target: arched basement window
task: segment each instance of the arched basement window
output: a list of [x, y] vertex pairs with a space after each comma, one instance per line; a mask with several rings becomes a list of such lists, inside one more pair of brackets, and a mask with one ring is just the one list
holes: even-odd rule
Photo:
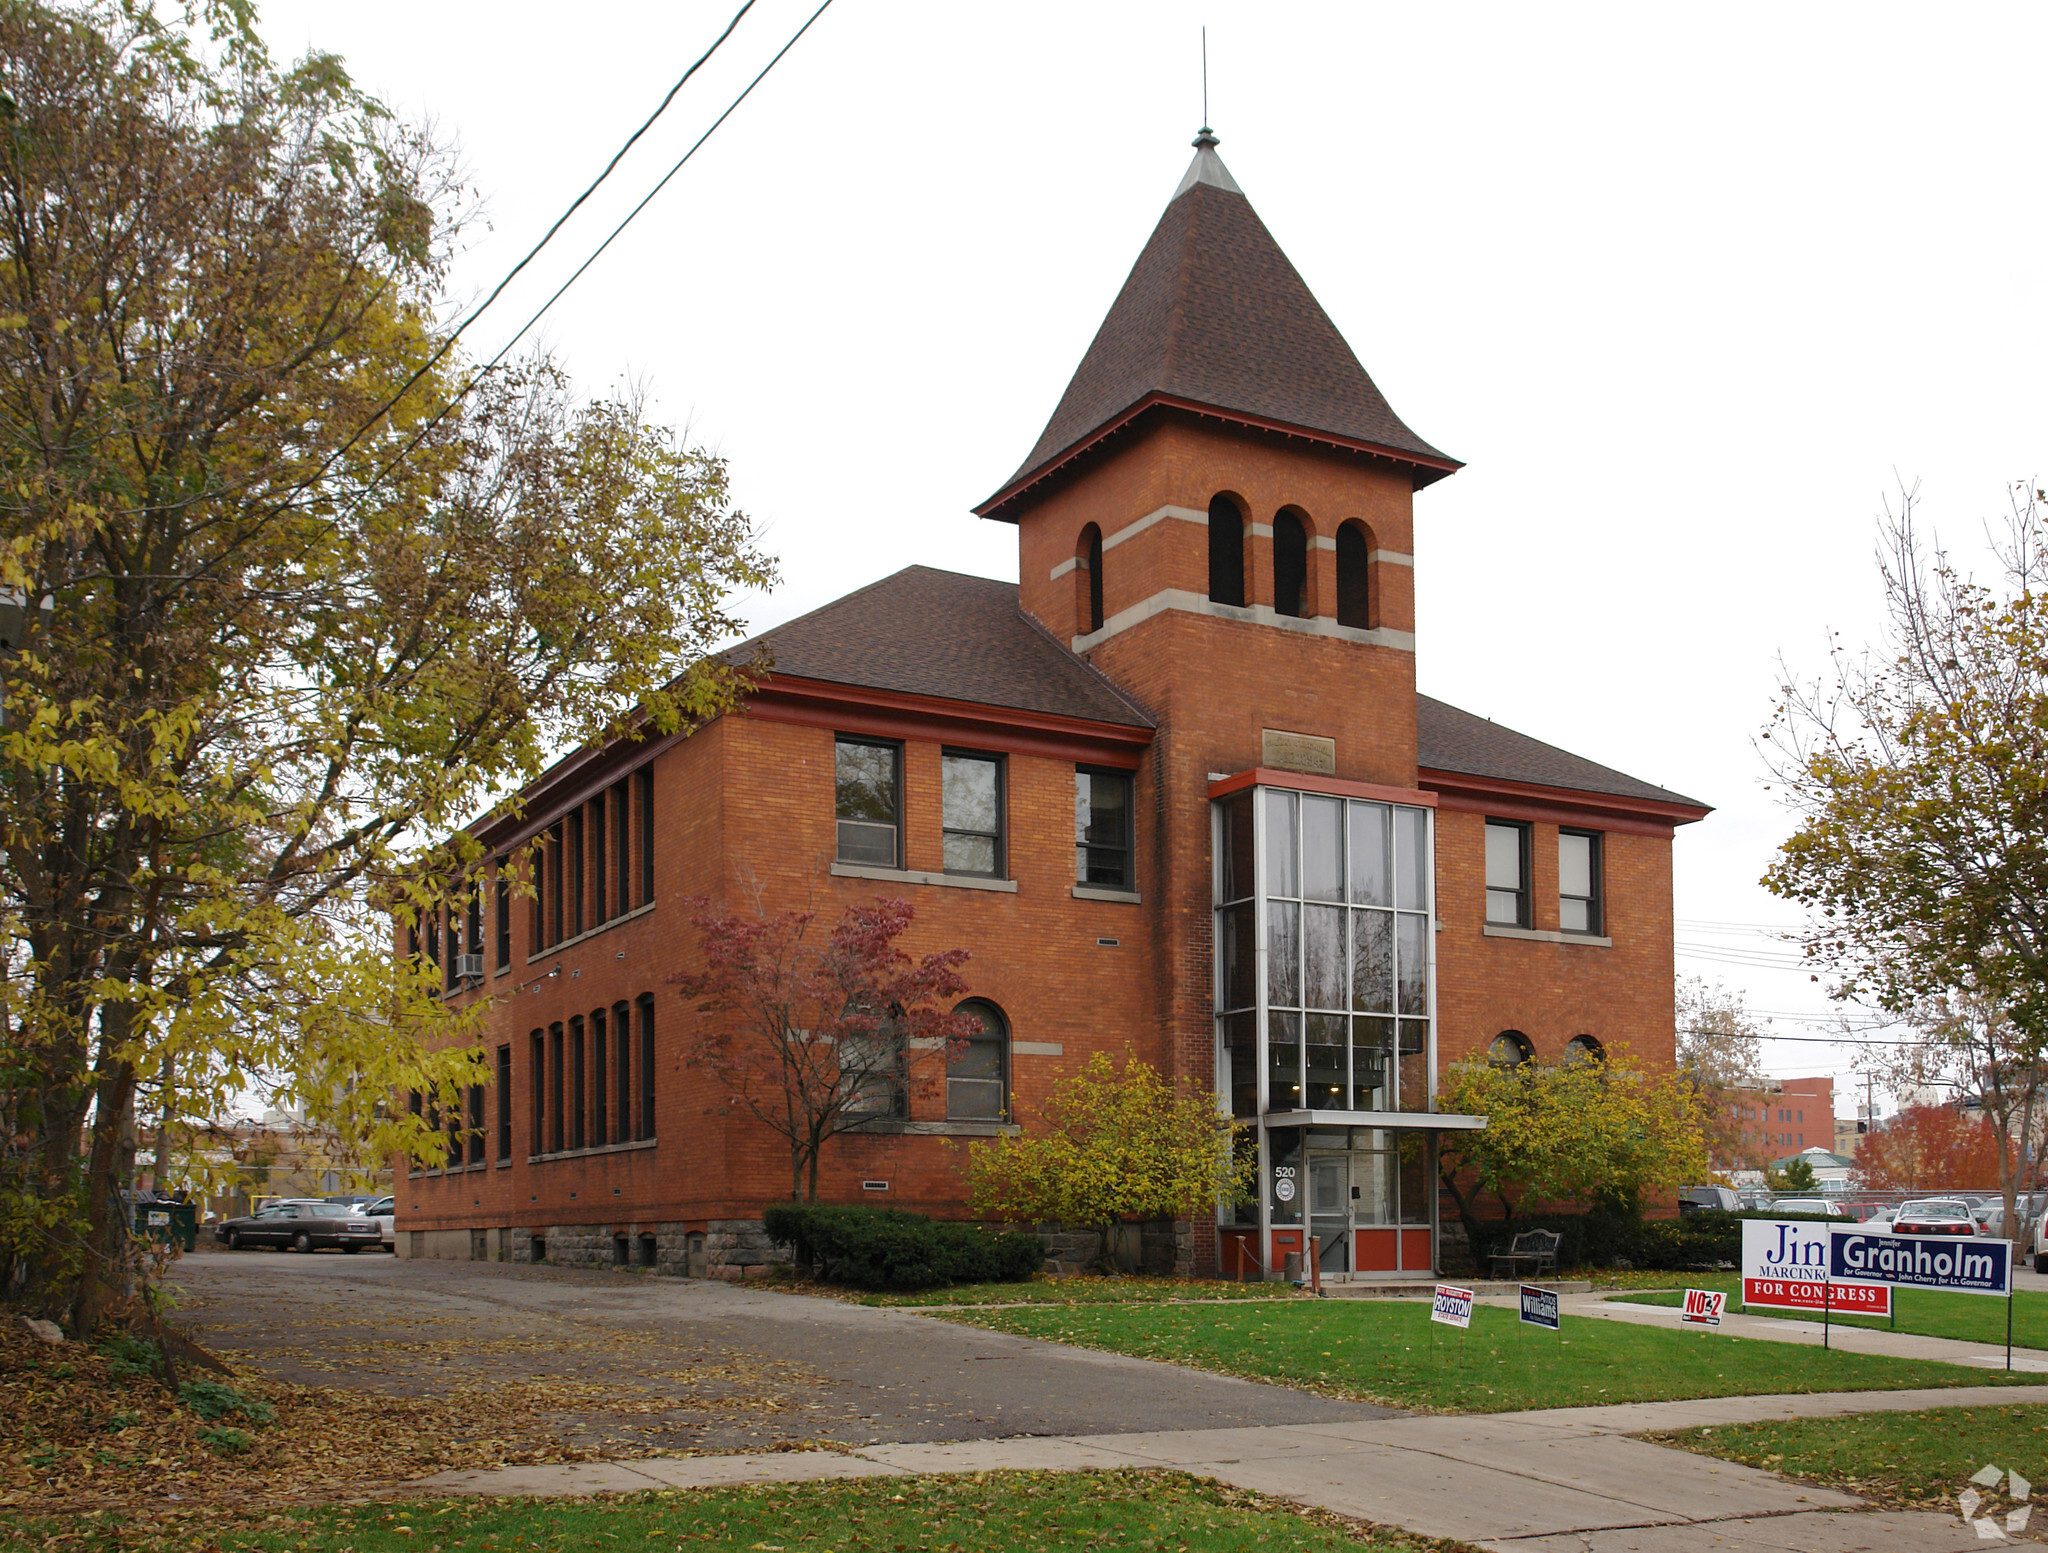
[[1283, 616], [1302, 617], [1306, 612], [1306, 589], [1308, 573], [1308, 538], [1306, 526], [1299, 515], [1290, 509], [1283, 509], [1275, 518], [1273, 528], [1274, 609]]
[[1090, 523], [1083, 529], [1077, 552], [1077, 569], [1082, 575], [1081, 612], [1086, 622], [1084, 632], [1091, 633], [1102, 630], [1104, 617], [1103, 564], [1103, 539], [1098, 525]]
[[1604, 1047], [1598, 1039], [1586, 1034], [1580, 1034], [1573, 1037], [1566, 1045], [1563, 1060], [1567, 1066], [1589, 1061], [1605, 1061]]
[[1244, 548], [1244, 520], [1241, 511], [1229, 497], [1218, 495], [1210, 504], [1208, 526], [1209, 556], [1209, 599], [1216, 603], [1239, 607], [1245, 605]]
[[1370, 566], [1373, 545], [1370, 533], [1362, 523], [1353, 520], [1341, 525], [1336, 536], [1337, 617], [1339, 625], [1359, 629], [1373, 629], [1377, 622], [1373, 618]]
[[1534, 1060], [1533, 1045], [1520, 1031], [1506, 1030], [1496, 1036], [1487, 1050], [1487, 1063], [1498, 1068], [1516, 1068]]

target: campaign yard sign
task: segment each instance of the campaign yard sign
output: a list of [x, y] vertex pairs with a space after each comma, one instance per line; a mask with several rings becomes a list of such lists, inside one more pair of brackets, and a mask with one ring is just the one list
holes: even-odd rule
[[1719, 1327], [1726, 1299], [1725, 1292], [1696, 1289], [1686, 1289], [1681, 1307], [1681, 1323]]
[[1520, 1285], [1520, 1322], [1555, 1331], [1561, 1330], [1561, 1323], [1558, 1290]]
[[1471, 1289], [1438, 1284], [1435, 1288], [1430, 1320], [1463, 1329], [1469, 1328], [1475, 1295]]
[[1974, 1237], [1920, 1236], [1837, 1228], [1830, 1230], [1830, 1277], [2004, 1297], [2011, 1294], [2012, 1242]]
[[1821, 1222], [1745, 1220], [1742, 1227], [1742, 1297], [1745, 1305], [1819, 1313], [1829, 1311], [1886, 1317], [1891, 1314], [1890, 1286], [1884, 1283], [1832, 1280], [1828, 1277], [1829, 1233], [1834, 1226]]

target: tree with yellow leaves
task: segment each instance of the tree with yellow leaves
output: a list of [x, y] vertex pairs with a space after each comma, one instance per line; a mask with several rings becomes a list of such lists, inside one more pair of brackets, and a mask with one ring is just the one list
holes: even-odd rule
[[1012, 1221], [1064, 1223], [1089, 1227], [1100, 1233], [1103, 1271], [1113, 1271], [1114, 1226], [1130, 1218], [1188, 1217], [1213, 1213], [1219, 1203], [1241, 1202], [1251, 1191], [1257, 1156], [1235, 1152], [1236, 1127], [1210, 1092], [1169, 1084], [1155, 1069], [1128, 1053], [1120, 1071], [1106, 1054], [1096, 1053], [1078, 1073], [1057, 1085], [1043, 1111], [1045, 1128], [970, 1146], [967, 1197], [974, 1212]]
[[1492, 1194], [1508, 1219], [1531, 1201], [1633, 1211], [1645, 1192], [1704, 1180], [1708, 1163], [1695, 1088], [1678, 1073], [1649, 1074], [1632, 1067], [1626, 1047], [1618, 1044], [1606, 1054], [1548, 1066], [1527, 1061], [1513, 1067], [1473, 1061], [1450, 1066], [1439, 1085], [1438, 1104], [1445, 1111], [1486, 1116], [1484, 1130], [1443, 1133], [1439, 1151], [1439, 1177], [1470, 1232], [1476, 1221], [1479, 1195]]
[[201, 7], [199, 30], [120, 0], [0, 6], [0, 626], [0, 793], [0, 1286], [89, 1332], [102, 1321], [129, 1268], [125, 1210], [138, 1097], [158, 1116], [212, 1118], [257, 1089], [384, 1157], [442, 1148], [390, 1095], [423, 1089], [447, 1107], [473, 1078], [480, 1005], [451, 1011], [429, 966], [393, 955], [391, 920], [414, 927], [466, 893], [479, 852], [460, 826], [572, 744], [634, 729], [669, 732], [716, 716], [743, 687], [708, 648], [738, 630], [724, 597], [771, 577], [716, 459], [679, 445], [631, 399], [584, 401], [544, 358], [473, 376], [449, 345], [440, 290], [462, 197], [446, 154], [357, 90], [331, 55], [273, 66], [244, 3]]

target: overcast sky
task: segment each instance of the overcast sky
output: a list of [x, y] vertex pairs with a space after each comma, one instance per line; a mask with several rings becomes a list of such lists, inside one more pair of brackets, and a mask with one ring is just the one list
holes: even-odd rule
[[[782, 562], [783, 586], [747, 607], [760, 629], [914, 562], [1014, 580], [1014, 529], [971, 516], [1029, 449], [1185, 167], [1202, 114], [1199, 27], [1208, 24], [1210, 114], [1231, 172], [1404, 420], [1469, 467], [1417, 497], [1418, 677], [1424, 692], [1717, 806], [1676, 842], [1680, 964], [1743, 989], [1784, 1035], [1813, 1034], [1833, 1008], [1772, 930], [1799, 918], [1755, 883], [1790, 824], [1765, 791], [1755, 744], [1786, 657], [1817, 671], [1831, 630], [1860, 643], [1878, 627], [1874, 522], [1901, 481], [1919, 486], [1925, 516], [1974, 564], [2008, 483], [2043, 473], [2041, 128], [2026, 65], [2043, 57], [2048, 10], [2038, 6], [1729, 6], [953, 4], [840, 0], [547, 319], [544, 337], [590, 391], [635, 378], [666, 417], [732, 460], [735, 488]], [[724, 24], [735, 4], [269, 3], [264, 27], [279, 55], [338, 51], [364, 86], [455, 140], [486, 206], [455, 275], [458, 296], [479, 295], [533, 242]], [[495, 348], [707, 126], [816, 5], [760, 0], [731, 41], [473, 336], [480, 355]], [[1766, 1054], [1782, 1076], [1847, 1071], [1847, 1049], [1780, 1040]]]

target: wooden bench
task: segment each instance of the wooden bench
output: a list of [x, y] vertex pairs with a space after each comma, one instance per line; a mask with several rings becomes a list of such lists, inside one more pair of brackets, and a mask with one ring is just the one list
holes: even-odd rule
[[1517, 1232], [1508, 1251], [1490, 1253], [1490, 1275], [1495, 1278], [1511, 1277], [1520, 1278], [1558, 1272], [1557, 1253], [1562, 1237], [1561, 1232], [1534, 1229]]

